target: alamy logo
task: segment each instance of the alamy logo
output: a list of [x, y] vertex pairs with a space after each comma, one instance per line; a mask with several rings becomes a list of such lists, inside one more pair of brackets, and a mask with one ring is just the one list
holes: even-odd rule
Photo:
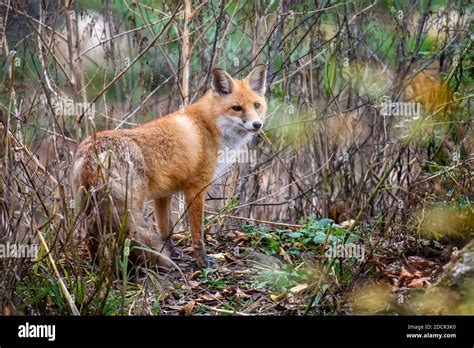
[[223, 164], [246, 163], [256, 163], [257, 155], [256, 150], [250, 150], [244, 149], [236, 150], [225, 147], [224, 149], [218, 150], [218, 154], [217, 163]]
[[55, 325], [43, 325], [29, 324], [29, 322], [25, 322], [27, 323], [18, 327], [18, 338], [46, 338], [50, 341], [55, 341]]
[[360, 261], [364, 260], [365, 249], [362, 245], [351, 243], [344, 244], [346, 245], [341, 244], [337, 244], [329, 247], [325, 250], [325, 254], [326, 258], [354, 258]]
[[11, 244], [8, 242], [5, 244], [0, 244], [0, 259], [7, 258], [28, 258], [32, 261], [36, 261], [38, 256], [39, 250], [39, 244]]
[[381, 116], [404, 116], [408, 117], [419, 118], [421, 111], [421, 107], [420, 103], [414, 102], [393, 102], [389, 99], [382, 103], [381, 108]]
[[[92, 118], [95, 114], [95, 104], [91, 103], [83, 102], [85, 103], [78, 102], [74, 102], [74, 100], [58, 96], [54, 96], [49, 99], [53, 111], [56, 116], [67, 116], [74, 117], [83, 115], [87, 118]], [[48, 101], [45, 96], [42, 96], [42, 101], [43, 105], [48, 105]]]

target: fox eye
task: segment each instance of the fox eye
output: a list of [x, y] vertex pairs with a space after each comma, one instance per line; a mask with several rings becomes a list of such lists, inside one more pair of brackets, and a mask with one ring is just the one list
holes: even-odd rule
[[261, 105], [262, 104], [256, 103], [254, 103], [255, 110], [256, 108], [257, 110], [260, 109]]
[[234, 106], [233, 105], [232, 109], [237, 112], [242, 111], [242, 107], [238, 105]]

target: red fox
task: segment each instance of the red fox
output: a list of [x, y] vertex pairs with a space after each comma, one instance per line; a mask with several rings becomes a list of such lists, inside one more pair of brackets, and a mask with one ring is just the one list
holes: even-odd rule
[[[173, 247], [170, 232], [170, 201], [173, 193], [184, 192], [187, 214], [191, 229], [193, 251], [198, 267], [205, 268], [215, 265], [206, 253], [201, 225], [202, 223], [206, 189], [214, 179], [223, 174], [231, 163], [218, 163], [219, 150], [240, 150], [262, 126], [267, 108], [265, 97], [266, 81], [266, 65], [257, 65], [248, 76], [240, 80], [233, 79], [228, 73], [221, 69], [214, 70], [211, 81], [211, 87], [202, 98], [185, 108], [132, 129], [113, 130], [98, 132], [95, 137], [88, 137], [79, 145], [71, 172], [72, 190], [76, 193], [92, 192], [96, 193], [105, 188], [104, 181], [109, 181], [107, 193], [113, 202], [117, 222], [126, 213], [128, 234], [132, 240], [159, 252], [164, 243], [166, 255], [176, 255], [180, 251]], [[161, 238], [154, 232], [141, 227], [145, 199], [153, 199]], [[99, 236], [90, 235], [89, 239], [94, 240], [91, 252], [96, 251]], [[155, 254], [145, 253], [146, 257], [156, 259]]]

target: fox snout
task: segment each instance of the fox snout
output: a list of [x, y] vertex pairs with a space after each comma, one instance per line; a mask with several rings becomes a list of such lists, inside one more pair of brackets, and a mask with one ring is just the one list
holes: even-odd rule
[[262, 127], [263, 126], [263, 122], [259, 119], [255, 119], [253, 120], [245, 120], [244, 122], [244, 126], [248, 131], [255, 132], [259, 131]]
[[254, 109], [253, 105], [245, 108], [247, 109], [244, 113], [243, 111], [242, 120], [245, 130], [252, 132], [257, 132], [261, 129], [263, 125], [263, 121], [264, 113], [253, 110]]
[[252, 122], [253, 127], [255, 130], [259, 130], [262, 127], [263, 123], [259, 120], [257, 121]]

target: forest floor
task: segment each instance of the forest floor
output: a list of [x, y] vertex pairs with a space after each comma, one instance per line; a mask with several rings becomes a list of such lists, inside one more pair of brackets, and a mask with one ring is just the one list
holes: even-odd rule
[[[454, 244], [444, 244], [407, 233], [381, 238], [372, 229], [365, 232], [355, 229], [354, 233], [349, 233], [350, 222], [337, 224], [327, 218], [319, 220], [312, 218], [288, 227], [238, 224], [214, 234], [206, 234], [207, 253], [216, 263], [216, 269], [197, 269], [192, 253], [189, 231], [176, 232], [173, 237], [175, 243], [183, 252], [182, 258], [175, 260], [177, 267], [166, 271], [143, 267], [131, 267], [131, 263], [119, 261], [115, 271], [106, 270], [91, 261], [85, 252], [70, 251], [56, 261], [65, 275], [64, 280], [81, 314], [117, 315], [288, 315], [391, 314], [451, 314], [450, 294], [443, 294], [444, 298], [424, 296], [428, 300], [434, 299], [435, 303], [424, 303], [417, 294], [433, 285], [443, 272], [443, 267], [457, 253]], [[70, 314], [55, 278], [46, 266], [33, 267], [23, 278], [21, 288], [17, 289], [22, 298], [16, 303], [20, 311], [8, 307], [7, 313], [33, 315], [66, 315]], [[81, 257], [81, 262], [74, 261], [72, 254]], [[346, 254], [341, 254], [341, 245], [354, 247], [342, 249]]]
[[[401, 306], [405, 295], [412, 290], [426, 288], [435, 282], [455, 249], [432, 240], [417, 239], [412, 236], [389, 240], [377, 239], [363, 242], [365, 253], [362, 258], [329, 258], [321, 245], [337, 243], [346, 230], [339, 225], [333, 224], [327, 219], [310, 221], [304, 228], [280, 230], [265, 226], [243, 226], [243, 231], [232, 230], [217, 236], [206, 235], [208, 253], [217, 263], [217, 269], [197, 270], [192, 255], [188, 233], [178, 233], [174, 235], [175, 242], [184, 252], [183, 258], [176, 261], [182, 272], [174, 270], [160, 276], [162, 290], [159, 300], [159, 309], [152, 305], [149, 310], [150, 314], [223, 315], [282, 315], [371, 313], [413, 313], [413, 308]], [[362, 243], [362, 238], [349, 238], [354, 243]], [[330, 236], [323, 235], [330, 227]]]

